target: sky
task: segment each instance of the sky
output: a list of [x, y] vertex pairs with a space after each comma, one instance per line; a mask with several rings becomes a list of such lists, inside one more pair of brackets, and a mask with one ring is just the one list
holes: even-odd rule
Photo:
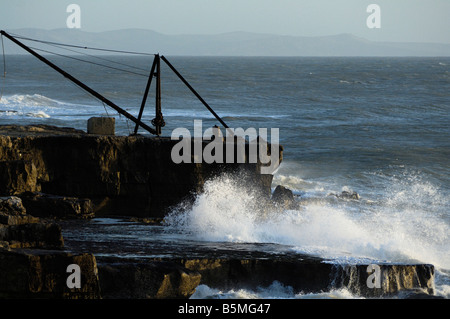
[[[97, 32], [131, 28], [147, 29], [170, 35], [181, 34], [216, 34], [239, 31], [297, 36], [322, 36], [348, 33], [374, 41], [425, 42], [450, 43], [450, 0], [157, 0], [0, 0], [0, 29], [9, 30], [24, 28], [33, 28], [50, 29], [67, 28], [67, 20], [72, 13], [65, 11], [70, 4], [77, 4], [80, 9], [79, 22], [81, 31]], [[374, 12], [367, 12], [367, 7], [371, 4], [377, 4], [380, 10], [379, 21], [379, 28], [368, 28], [367, 19]]]

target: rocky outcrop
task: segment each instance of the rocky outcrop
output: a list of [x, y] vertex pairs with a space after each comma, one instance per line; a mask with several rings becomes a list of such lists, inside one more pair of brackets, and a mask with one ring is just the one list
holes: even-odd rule
[[[36, 191], [39, 189], [38, 180], [38, 172], [36, 167], [31, 160], [20, 160], [14, 159], [10, 160], [5, 156], [0, 156], [0, 174], [1, 178], [0, 189], [0, 194], [5, 195], [18, 195], [25, 191]], [[6, 143], [8, 147], [11, 144]], [[2, 144], [0, 141], [0, 148]]]
[[91, 200], [79, 198], [54, 195], [48, 194], [26, 192], [20, 195], [24, 206], [28, 212], [35, 216], [42, 217], [53, 217], [62, 219], [69, 218], [85, 219], [94, 217], [93, 206]]
[[[247, 181], [270, 198], [271, 174], [260, 174], [261, 165], [257, 163], [232, 164], [202, 163], [174, 163], [171, 158], [172, 147], [179, 141], [173, 141], [169, 138], [136, 136], [110, 136], [92, 135], [71, 129], [40, 125], [38, 126], [0, 126], [0, 195], [20, 195], [28, 192], [41, 193], [92, 200], [94, 215], [115, 214], [142, 217], [163, 217], [169, 208], [188, 198], [192, 198], [192, 194], [201, 190], [206, 180], [220, 173], [232, 171], [246, 171], [242, 175], [243, 183]], [[282, 157], [282, 149], [280, 145], [280, 160]]]
[[[0, 298], [92, 298], [99, 298], [100, 294], [95, 257], [91, 254], [72, 254], [62, 251], [64, 244], [60, 225], [28, 214], [20, 198], [13, 196], [0, 198]], [[66, 281], [68, 277], [67, 267], [73, 264], [80, 266], [80, 278], [82, 285], [78, 288], [69, 288]]]
[[[421, 264], [407, 265], [395, 265], [383, 264], [377, 265], [380, 270], [379, 278], [375, 278], [374, 274], [370, 270], [371, 265], [337, 265], [325, 262], [319, 258], [314, 258], [306, 256], [296, 258], [281, 256], [276, 258], [237, 259], [232, 258], [218, 259], [211, 258], [199, 259], [184, 259], [177, 261], [188, 269], [201, 273], [201, 283], [217, 289], [227, 289], [268, 287], [275, 281], [291, 287], [295, 293], [315, 293], [335, 289], [346, 288], [356, 295], [366, 297], [387, 297], [394, 296], [401, 292], [417, 290], [432, 297], [434, 293], [434, 265]], [[380, 280], [380, 285], [371, 285], [367, 282], [372, 282], [372, 278]]]
[[295, 209], [297, 205], [292, 191], [289, 189], [281, 185], [277, 185], [272, 195], [272, 202], [276, 205], [274, 206], [280, 207], [284, 209]]
[[[265, 254], [251, 258], [228, 257], [216, 258], [212, 257], [198, 258], [172, 258], [140, 260], [103, 257], [99, 259], [99, 277], [104, 298], [189, 298], [200, 283], [220, 290], [243, 289], [257, 290], [262, 287], [268, 287], [276, 281], [292, 288], [294, 293], [317, 293], [336, 289], [347, 288], [353, 295], [369, 298], [408, 296], [408, 298], [434, 298], [434, 266], [425, 264], [396, 265], [384, 264], [375, 265], [380, 271], [375, 277], [370, 264], [352, 265], [339, 265], [328, 263], [321, 259], [308, 256], [292, 254], [276, 256]], [[373, 283], [379, 279], [379, 285]]]
[[4, 197], [0, 198], [0, 247], [13, 248], [62, 248], [64, 244], [60, 226], [58, 224], [49, 222], [28, 214], [25, 209], [20, 198], [12, 196], [10, 197]]
[[[81, 254], [65, 252], [61, 228], [59, 224], [35, 217], [28, 214], [20, 198], [13, 196], [0, 198], [0, 298], [53, 298], [75, 299], [84, 298], [92, 299], [105, 298], [189, 298], [194, 292], [200, 281], [200, 274], [189, 270], [177, 264], [168, 262], [161, 262], [139, 263], [127, 260], [108, 264], [98, 268], [94, 255], [87, 253]], [[70, 274], [67, 270], [69, 265], [75, 265], [80, 267], [80, 287], [69, 287], [67, 281]], [[43, 209], [47, 203], [50, 208], [57, 202], [56, 206], [61, 205], [61, 212], [67, 210], [72, 211], [72, 205], [65, 209], [63, 204], [67, 204], [64, 198], [45, 197]], [[98, 277], [98, 269], [101, 269], [101, 278]]]
[[187, 269], [178, 264], [168, 261], [156, 261], [140, 262], [133, 260], [120, 260], [113, 262], [103, 260], [98, 265], [102, 297], [108, 299], [162, 299], [166, 298], [175, 299], [185, 299], [190, 297], [195, 291], [201, 280], [201, 276], [198, 272]]
[[29, 223], [17, 225], [0, 225], [0, 243], [3, 243], [3, 247], [16, 248], [40, 248], [55, 249], [62, 248], [64, 244], [63, 238], [61, 232], [61, 228], [58, 224], [52, 223], [38, 222], [36, 223]]
[[38, 218], [26, 214], [26, 210], [22, 203], [22, 201], [19, 197], [13, 196], [9, 196], [7, 197], [0, 197], [0, 224], [7, 225], [15, 225], [38, 222]]
[[341, 199], [345, 199], [358, 200], [360, 199], [360, 195], [356, 192], [354, 191], [350, 192], [348, 191], [344, 191], [339, 194], [336, 194], [332, 193], [328, 195], [330, 196], [334, 196]]
[[0, 213], [5, 213], [3, 214], [18, 216], [23, 215], [26, 213], [26, 209], [23, 205], [22, 201], [19, 197], [13, 196], [8, 196], [6, 197], [0, 197]]
[[397, 265], [383, 264], [378, 265], [348, 265], [334, 266], [332, 274], [333, 280], [331, 283], [333, 287], [338, 288], [345, 287], [353, 293], [359, 295], [367, 297], [373, 297], [392, 296], [400, 292], [419, 291], [423, 294], [434, 295], [434, 266], [427, 264], [421, 264], [409, 265], [401, 264]]
[[[76, 255], [64, 252], [57, 251], [37, 250], [9, 250], [0, 249], [0, 298], [4, 298], [11, 299], [15, 298], [26, 299], [36, 298], [93, 299], [101, 298], [100, 292], [96, 262], [95, 257], [91, 254], [80, 254]], [[80, 273], [80, 288], [75, 287], [71, 287], [67, 284], [68, 278], [71, 274], [68, 270], [68, 265], [79, 265]]]

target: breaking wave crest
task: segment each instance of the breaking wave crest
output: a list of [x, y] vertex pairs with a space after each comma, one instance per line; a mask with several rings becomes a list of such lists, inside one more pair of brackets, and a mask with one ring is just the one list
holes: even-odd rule
[[0, 101], [0, 105], [5, 106], [31, 107], [37, 106], [54, 107], [60, 106], [64, 104], [64, 103], [58, 101], [39, 94], [31, 94], [33, 95], [27, 94], [23, 95], [19, 94], [17, 94], [10, 96], [4, 96]]
[[0, 117], [7, 117], [9, 118], [14, 117], [47, 118], [51, 118], [52, 109], [63, 105], [64, 103], [60, 102], [38, 94], [28, 95], [24, 95], [16, 94], [18, 95], [7, 96], [3, 96], [0, 102]]
[[439, 213], [438, 209], [446, 200], [433, 185], [412, 177], [399, 183], [388, 186], [382, 199], [366, 200], [341, 200], [334, 197], [324, 197], [315, 201], [303, 200], [302, 196], [298, 197], [298, 209], [286, 210], [270, 209], [250, 188], [240, 184], [237, 177], [223, 176], [206, 182], [204, 193], [197, 195], [193, 205], [183, 205], [172, 211], [165, 219], [168, 228], [183, 232], [196, 240], [222, 242], [274, 243], [292, 246], [295, 251], [316, 255], [338, 262], [366, 262], [372, 260], [395, 262], [409, 262], [413, 261], [431, 263], [438, 267], [450, 270], [450, 258], [448, 254], [449, 235], [449, 223]]

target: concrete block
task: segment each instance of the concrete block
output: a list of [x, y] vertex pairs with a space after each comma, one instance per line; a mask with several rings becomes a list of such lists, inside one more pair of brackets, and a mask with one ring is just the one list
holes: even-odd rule
[[109, 135], [115, 135], [115, 118], [111, 117], [93, 117], [88, 120], [87, 129], [88, 134]]

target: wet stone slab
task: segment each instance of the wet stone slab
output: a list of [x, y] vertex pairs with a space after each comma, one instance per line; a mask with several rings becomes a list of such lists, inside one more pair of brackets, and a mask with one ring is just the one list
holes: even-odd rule
[[66, 221], [61, 224], [67, 250], [93, 253], [97, 258], [100, 279], [105, 274], [111, 275], [111, 267], [124, 270], [139, 269], [143, 267], [153, 267], [159, 262], [166, 267], [168, 262], [183, 267], [184, 271], [192, 275], [198, 273], [201, 277], [200, 284], [205, 284], [212, 288], [225, 289], [247, 288], [252, 289], [269, 286], [275, 281], [291, 287], [296, 293], [321, 292], [345, 287], [355, 294], [366, 297], [394, 296], [400, 292], [416, 291], [429, 296], [434, 295], [434, 266], [425, 264], [398, 264], [378, 263], [374, 265], [369, 263], [359, 264], [338, 264], [322, 258], [296, 253], [291, 246], [267, 243], [250, 243], [206, 242], [189, 239], [189, 234], [172, 231], [169, 227], [135, 222], [125, 219], [112, 219], [106, 218], [87, 221]]

